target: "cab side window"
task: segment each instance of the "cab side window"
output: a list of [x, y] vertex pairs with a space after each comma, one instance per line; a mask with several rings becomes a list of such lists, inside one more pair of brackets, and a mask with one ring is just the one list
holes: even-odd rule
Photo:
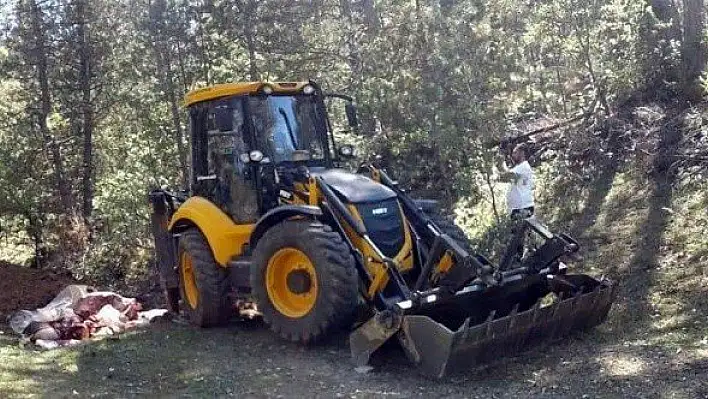
[[246, 179], [247, 165], [241, 161], [240, 155], [248, 152], [245, 137], [243, 104], [240, 97], [214, 102], [207, 112], [207, 122], [208, 158], [207, 162], [209, 174], [215, 176], [217, 183], [214, 189], [214, 201], [238, 223], [250, 223], [258, 218], [258, 206], [257, 197], [250, 181]]
[[[225, 166], [238, 166], [239, 159], [239, 155], [247, 151], [244, 140], [244, 123], [243, 110], [240, 99], [232, 99], [215, 102], [212, 107], [208, 110], [207, 117], [207, 132], [209, 153], [208, 160], [208, 168], [210, 173], [219, 175]], [[243, 169], [238, 172], [242, 173]]]

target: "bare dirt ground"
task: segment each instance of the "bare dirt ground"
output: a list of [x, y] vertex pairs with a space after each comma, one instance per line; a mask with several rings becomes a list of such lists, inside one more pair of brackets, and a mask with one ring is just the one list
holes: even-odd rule
[[44, 270], [32, 269], [11, 264], [6, 262], [0, 261], [0, 317], [5, 318], [10, 312], [22, 309], [33, 309], [46, 304], [52, 300], [57, 293], [67, 285], [75, 283], [70, 277], [56, 273]]
[[547, 348], [534, 350], [519, 357], [507, 359], [482, 369], [466, 370], [441, 381], [431, 380], [418, 375], [395, 345], [385, 349], [374, 358], [374, 369], [366, 374], [357, 373], [350, 361], [345, 337], [333, 337], [331, 342], [310, 349], [283, 342], [258, 322], [236, 322], [227, 328], [199, 330], [172, 322], [166, 322], [116, 340], [85, 345], [80, 348], [42, 352], [19, 348], [16, 341], [3, 334], [0, 339], [0, 391], [7, 397], [41, 396], [46, 397], [129, 397], [138, 395], [159, 396], [318, 397], [464, 397], [468, 398], [525, 397], [575, 397], [579, 398], [632, 397], [668, 397], [691, 398], [708, 397], [708, 370], [707, 347], [700, 349], [673, 350], [635, 340], [617, 339], [617, 326], [606, 326]]

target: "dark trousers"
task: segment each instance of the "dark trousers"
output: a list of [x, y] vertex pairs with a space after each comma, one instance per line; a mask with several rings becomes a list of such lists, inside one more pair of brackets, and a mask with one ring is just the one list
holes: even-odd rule
[[520, 209], [513, 209], [511, 212], [510, 217], [513, 219], [521, 219], [529, 217], [533, 215], [535, 210], [535, 209], [532, 205], [531, 207]]
[[499, 266], [501, 270], [506, 270], [516, 261], [520, 261], [523, 255], [527, 225], [524, 220], [534, 214], [534, 207], [527, 207], [529, 208], [517, 209], [513, 209], [510, 215], [511, 223], [511, 238]]

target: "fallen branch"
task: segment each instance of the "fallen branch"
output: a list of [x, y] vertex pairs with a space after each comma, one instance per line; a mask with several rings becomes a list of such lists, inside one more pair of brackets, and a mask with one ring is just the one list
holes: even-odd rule
[[708, 162], [708, 156], [696, 156], [677, 154], [673, 154], [668, 156], [676, 159], [691, 161], [704, 162]]
[[487, 148], [493, 148], [497, 146], [501, 146], [503, 147], [523, 141], [535, 135], [552, 131], [569, 125], [578, 121], [586, 119], [595, 114], [595, 109], [597, 102], [597, 98], [593, 103], [589, 110], [583, 113], [548, 126], [542, 127], [512, 138], [492, 141], [487, 144]]
[[[708, 156], [696, 155], [674, 154], [663, 155], [668, 158], [677, 159], [677, 162], [685, 161], [708, 162]], [[651, 152], [645, 149], [639, 149], [638, 151], [646, 155], [654, 157], [661, 155], [657, 152]]]
[[589, 117], [594, 113], [592, 112], [587, 112], [582, 114], [566, 120], [545, 127], [539, 128], [514, 138], [513, 141], [520, 141], [535, 135], [555, 130], [566, 126], [570, 124]]

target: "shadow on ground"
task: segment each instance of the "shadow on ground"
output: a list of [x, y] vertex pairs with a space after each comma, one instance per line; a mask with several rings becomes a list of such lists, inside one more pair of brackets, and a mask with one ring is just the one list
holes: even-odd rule
[[606, 327], [575, 336], [558, 344], [529, 351], [515, 358], [508, 358], [483, 368], [463, 370], [439, 381], [420, 376], [396, 345], [387, 345], [373, 358], [374, 369], [364, 374], [357, 373], [350, 360], [345, 336], [336, 336], [326, 343], [308, 348], [282, 341], [258, 322], [236, 322], [225, 328], [202, 330], [166, 321], [145, 330], [126, 335], [118, 340], [108, 340], [72, 349], [38, 352], [18, 348], [15, 342], [1, 341], [0, 353], [12, 353], [13, 363], [0, 366], [3, 397], [31, 395], [45, 397], [123, 397], [160, 395], [198, 397], [230, 396], [247, 397], [470, 397], [638, 397], [671, 396], [693, 398], [708, 394], [708, 388], [701, 376], [708, 371], [708, 360], [674, 355], [661, 346], [643, 343], [624, 344], [617, 341], [617, 332]]

